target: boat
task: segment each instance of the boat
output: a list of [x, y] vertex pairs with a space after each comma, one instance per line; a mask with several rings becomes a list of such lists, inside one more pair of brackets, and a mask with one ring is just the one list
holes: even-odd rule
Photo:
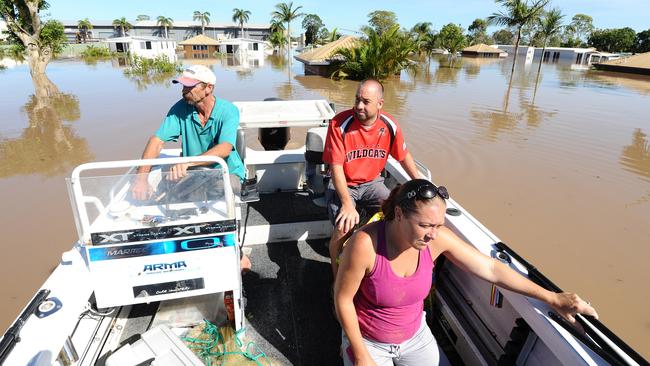
[[[331, 294], [332, 279], [326, 245], [331, 228], [322, 200], [327, 181], [327, 166], [321, 161], [327, 127], [335, 108], [325, 100], [272, 101], [236, 103], [241, 119], [236, 148], [244, 162], [248, 176], [238, 197], [232, 194], [226, 164], [218, 157], [179, 157], [180, 150], [165, 150], [159, 159], [85, 163], [74, 169], [68, 183], [79, 240], [62, 257], [60, 263], [0, 341], [0, 363], [7, 365], [193, 365], [205, 362], [192, 351], [194, 341], [187, 338], [188, 325], [208, 328], [208, 324], [229, 325], [239, 341], [231, 352], [242, 353], [249, 361], [263, 365], [339, 365], [340, 328], [335, 318]], [[426, 303], [427, 319], [447, 360], [452, 364], [483, 365], [511, 364], [524, 365], [648, 365], [647, 361], [599, 321], [588, 316], [577, 316], [581, 329], [572, 327], [543, 303], [493, 286], [469, 275], [442, 258], [435, 264], [434, 287]], [[448, 200], [447, 226], [478, 250], [505, 263], [543, 287], [556, 292], [561, 289], [469, 213], [453, 197]], [[139, 165], [155, 166], [147, 180], [156, 190], [152, 199], [135, 203], [128, 193]], [[199, 160], [220, 163], [218, 168], [188, 171], [188, 176], [175, 183], [166, 179], [166, 167], [172, 164]], [[407, 181], [407, 173], [391, 158], [383, 173], [389, 188]], [[307, 128], [305, 144], [297, 149], [286, 149], [290, 127]], [[252, 272], [242, 274], [239, 259], [243, 251], [253, 262]], [[251, 148], [255, 139], [245, 137], [258, 131], [263, 150]], [[418, 162], [420, 172], [431, 180], [431, 172]]]

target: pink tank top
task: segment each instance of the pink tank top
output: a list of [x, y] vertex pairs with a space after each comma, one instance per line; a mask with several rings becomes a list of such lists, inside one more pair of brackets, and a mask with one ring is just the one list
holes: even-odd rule
[[375, 262], [372, 270], [361, 282], [360, 287], [354, 298], [354, 303], [359, 322], [361, 333], [364, 337], [383, 343], [394, 344], [400, 344], [414, 336], [420, 326], [423, 309], [423, 301], [430, 292], [434, 264], [428, 249], [420, 250], [417, 269], [410, 277], [400, 277], [394, 273], [388, 260], [385, 237], [385, 221], [380, 221], [378, 229], [378, 239]]

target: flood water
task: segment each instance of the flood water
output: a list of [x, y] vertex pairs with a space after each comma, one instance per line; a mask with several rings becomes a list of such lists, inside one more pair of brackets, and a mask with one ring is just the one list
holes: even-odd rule
[[[444, 58], [425, 63], [416, 74], [385, 82], [385, 108], [401, 122], [410, 151], [432, 171], [435, 183], [447, 185], [452, 196], [492, 231], [564, 289], [576, 292], [596, 306], [604, 322], [640, 352], [650, 359], [650, 312], [647, 305], [650, 252], [650, 78], [572, 69], [570, 65], [544, 64], [538, 79], [537, 64], [519, 65], [514, 75], [510, 75], [511, 60], [460, 59], [451, 64]], [[0, 305], [0, 330], [8, 327], [77, 237], [64, 180], [75, 166], [84, 162], [139, 158], [147, 138], [155, 131], [171, 105], [180, 97], [180, 89], [164, 80], [131, 80], [115, 60], [89, 64], [79, 61], [54, 61], [46, 72], [59, 94], [51, 99], [37, 96], [26, 65], [0, 70], [3, 91], [0, 101], [0, 227], [3, 233], [0, 246], [4, 259], [0, 271], [2, 298]], [[342, 110], [352, 105], [356, 83], [303, 75], [301, 63], [294, 62], [290, 72], [281, 58], [271, 57], [258, 65], [239, 66], [232, 58], [202, 62], [212, 66], [217, 76], [216, 95], [234, 101], [248, 101], [274, 97], [289, 99], [327, 98]]]

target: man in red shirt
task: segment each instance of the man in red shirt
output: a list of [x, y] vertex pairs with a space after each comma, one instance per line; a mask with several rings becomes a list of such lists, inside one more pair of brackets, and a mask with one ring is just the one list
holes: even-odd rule
[[382, 201], [387, 198], [390, 192], [384, 184], [380, 175], [386, 164], [389, 154], [398, 161], [412, 179], [420, 177], [411, 154], [407, 150], [401, 129], [393, 117], [383, 111], [383, 85], [377, 80], [368, 79], [361, 82], [358, 87], [354, 107], [338, 114], [332, 119], [328, 129], [324, 151], [323, 160], [330, 165], [332, 179], [326, 193], [328, 215], [334, 227], [329, 244], [329, 250], [334, 278], [338, 268], [336, 261], [343, 243], [351, 233], [355, 225], [359, 223], [359, 215], [356, 209], [357, 204], [365, 206], [370, 210], [378, 211]]

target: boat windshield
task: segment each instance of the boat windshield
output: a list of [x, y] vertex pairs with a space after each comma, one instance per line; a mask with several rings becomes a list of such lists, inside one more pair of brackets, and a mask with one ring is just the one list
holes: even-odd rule
[[229, 181], [225, 181], [223, 172], [219, 169], [188, 170], [187, 175], [179, 179], [173, 179], [167, 168], [160, 168], [144, 175], [135, 173], [134, 169], [125, 174], [85, 176], [68, 179], [68, 186], [81, 244], [101, 245], [116, 244], [215, 234], [234, 230], [234, 200]]

